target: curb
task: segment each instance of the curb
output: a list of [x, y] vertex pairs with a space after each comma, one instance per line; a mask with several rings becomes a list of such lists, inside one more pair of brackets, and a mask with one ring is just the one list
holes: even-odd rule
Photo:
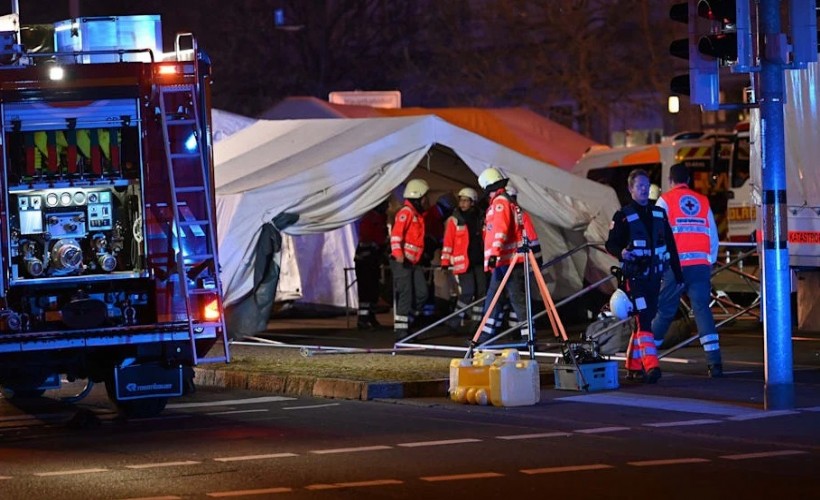
[[254, 390], [292, 396], [307, 396], [340, 399], [366, 400], [379, 399], [399, 399], [407, 397], [427, 397], [446, 396], [449, 380], [439, 380], [403, 382], [379, 381], [363, 381], [305, 376], [285, 375], [248, 371], [194, 368], [196, 385], [222, 388]]

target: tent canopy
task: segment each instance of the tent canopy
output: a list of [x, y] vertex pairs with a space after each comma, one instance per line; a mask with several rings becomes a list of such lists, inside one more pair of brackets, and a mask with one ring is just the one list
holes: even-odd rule
[[[355, 221], [389, 195], [419, 168], [456, 186], [465, 181], [450, 175], [454, 161], [472, 171], [472, 182], [485, 167], [496, 166], [508, 175], [519, 192], [519, 203], [534, 216], [546, 259], [559, 255], [585, 241], [601, 242], [606, 239], [610, 217], [618, 207], [617, 197], [611, 188], [582, 178], [522, 154], [476, 134], [455, 126], [435, 115], [391, 118], [288, 120], [276, 121], [260, 120], [215, 145], [215, 172], [220, 253], [226, 305], [238, 301], [252, 291], [254, 250], [262, 227], [283, 212], [299, 215], [298, 222], [284, 229], [285, 233], [296, 235], [326, 232]], [[564, 266], [555, 271], [554, 280], [577, 291], [585, 275], [592, 280], [606, 274], [615, 260], [598, 252], [591, 252], [589, 267], [585, 256], [577, 254]], [[435, 151], [442, 161], [433, 164], [428, 160]]]
[[346, 118], [366, 118], [435, 115], [458, 127], [468, 130], [530, 157], [569, 170], [581, 156], [596, 143], [590, 139], [564, 126], [525, 108], [424, 108], [420, 107], [389, 109], [366, 106], [332, 104], [313, 97], [291, 97], [283, 100], [260, 116], [265, 119]]

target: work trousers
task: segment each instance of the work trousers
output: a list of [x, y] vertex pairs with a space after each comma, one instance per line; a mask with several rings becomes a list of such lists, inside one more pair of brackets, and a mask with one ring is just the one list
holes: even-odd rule
[[375, 249], [361, 252], [358, 251], [355, 259], [355, 268], [359, 306], [358, 313], [360, 321], [367, 321], [374, 316], [375, 307], [379, 300], [380, 284], [380, 273], [381, 255]]
[[[479, 343], [485, 342], [497, 334], [499, 328], [503, 327], [503, 301], [504, 293], [508, 297], [513, 309], [519, 318], [527, 318], [527, 296], [525, 288], [525, 273], [523, 265], [516, 265], [513, 270], [505, 286], [504, 291], [487, 319], [479, 339]], [[484, 306], [484, 314], [486, 315], [490, 305], [508, 269], [508, 266], [501, 266], [492, 270]], [[521, 328], [521, 336], [529, 338], [529, 324]]]
[[400, 263], [391, 259], [390, 264], [393, 280], [393, 284], [395, 300], [394, 315], [394, 330], [397, 335], [402, 335], [408, 333], [410, 324], [428, 298], [428, 289], [423, 270], [420, 266], [411, 264], [407, 261]]
[[662, 341], [671, 324], [678, 309], [682, 293], [687, 292], [697, 328], [700, 342], [704, 350], [708, 365], [722, 364], [719, 340], [711, 308], [711, 266], [705, 265], [691, 265], [682, 267], [685, 286], [683, 290], [677, 291], [676, 281], [671, 270], [667, 270], [663, 277], [660, 293], [657, 313], [652, 323], [652, 330], [655, 340]]
[[[488, 285], [487, 280], [487, 275], [484, 271], [482, 264], [468, 266], [470, 267], [463, 273], [455, 276], [458, 283], [459, 293], [457, 301], [457, 309], [461, 310], [467, 307], [467, 305], [486, 295]], [[468, 318], [475, 321], [480, 321], [482, 316], [483, 306], [479, 303], [469, 310], [462, 311], [460, 315], [461, 320]]]

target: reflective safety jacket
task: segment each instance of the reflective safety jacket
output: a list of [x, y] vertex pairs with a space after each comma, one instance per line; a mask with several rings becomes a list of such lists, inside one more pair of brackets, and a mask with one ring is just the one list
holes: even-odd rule
[[490, 270], [488, 263], [491, 256], [497, 257], [496, 265], [497, 267], [510, 265], [515, 257], [518, 248], [523, 242], [522, 230], [517, 220], [516, 205], [506, 193], [505, 188], [500, 188], [493, 196], [485, 215], [484, 248], [484, 266], [486, 271]]
[[441, 255], [441, 266], [446, 267], [452, 267], [453, 274], [462, 274], [467, 271], [470, 265], [468, 254], [469, 242], [470, 237], [469, 228], [466, 221], [460, 220], [454, 216], [450, 216], [445, 223], [444, 237]]
[[667, 222], [665, 211], [657, 206], [651, 207], [652, 219], [652, 224], [650, 229], [642, 222], [638, 213], [632, 205], [628, 205], [622, 209], [629, 227], [630, 240], [629, 247], [637, 259], [630, 262], [625, 262], [623, 266], [625, 273], [628, 277], [637, 277], [641, 275], [648, 275], [651, 271], [660, 275], [664, 272], [669, 260], [669, 254], [665, 240]]
[[702, 265], [712, 265], [716, 260], [719, 241], [713, 214], [710, 209], [709, 202], [706, 197], [688, 188], [685, 184], [681, 184], [664, 193], [659, 200], [658, 205], [666, 209], [677, 249], [681, 266]]
[[420, 261], [424, 247], [425, 227], [421, 215], [409, 201], [405, 201], [403, 207], [396, 213], [394, 223], [392, 228], [390, 241], [391, 247], [391, 255], [397, 258], [403, 255], [411, 264], [416, 264]]

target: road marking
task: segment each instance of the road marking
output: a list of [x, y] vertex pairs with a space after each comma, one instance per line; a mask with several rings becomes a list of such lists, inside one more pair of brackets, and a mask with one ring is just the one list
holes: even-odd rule
[[724, 371], [723, 374], [726, 375], [746, 374], [750, 373], [754, 373], [754, 371], [750, 370], [734, 370], [732, 371]]
[[591, 394], [558, 398], [554, 401], [615, 405], [693, 413], [709, 414], [723, 416], [736, 416], [759, 412], [759, 410], [745, 408], [724, 404], [685, 398], [680, 398], [623, 393], [622, 394], [610, 393], [608, 394]]
[[758, 411], [757, 413], [742, 415], [733, 416], [728, 418], [728, 420], [737, 421], [741, 421], [774, 417], [797, 414], [799, 413], [798, 411], [788, 410], [781, 410], [777, 411]]
[[730, 455], [726, 455], [719, 457], [728, 460], [738, 460], [762, 458], [803, 454], [809, 453], [807, 451], [793, 450], [781, 450], [783, 451], [762, 452]]
[[328, 449], [318, 450], [312, 450], [308, 453], [319, 454], [330, 454], [345, 453], [356, 452], [375, 451], [392, 449], [391, 446], [378, 445], [376, 446], [357, 447], [349, 448]]
[[40, 477], [60, 476], [67, 475], [74, 475], [95, 473], [108, 472], [110, 469], [100, 468], [96, 468], [94, 469], [84, 469], [60, 471], [36, 473], [33, 475]]
[[250, 409], [246, 410], [236, 410], [216, 412], [209, 412], [205, 415], [221, 415], [238, 414], [247, 413], [264, 412], [268, 412], [268, 409]]
[[12, 479], [12, 477], [10, 476], [0, 476], [0, 480], [5, 480]]
[[720, 423], [724, 421], [712, 419], [694, 419], [696, 420], [691, 420], [668, 422], [651, 423], [647, 423], [643, 424], [644, 426], [655, 427], [664, 427], [687, 426], [702, 425], [707, 424]]
[[268, 459], [283, 458], [296, 457], [299, 455], [292, 453], [276, 453], [274, 454], [250, 455], [242, 456], [226, 457], [214, 458], [213, 461], [224, 462], [232, 462], [236, 461], [257, 460]]
[[145, 469], [154, 468], [171, 467], [193, 465], [198, 465], [202, 463], [198, 461], [178, 461], [176, 462], [167, 462], [151, 463], [131, 465], [127, 465], [124, 467], [131, 469]]
[[531, 439], [545, 438], [558, 437], [564, 437], [571, 436], [571, 433], [563, 432], [550, 432], [548, 433], [524, 434], [517, 435], [495, 436], [496, 439], [508, 440]]
[[310, 409], [327, 407], [338, 406], [341, 404], [339, 403], [328, 403], [326, 404], [321, 404], [305, 406], [282, 407], [282, 410], [293, 410]]
[[642, 461], [628, 462], [629, 465], [640, 467], [647, 466], [670, 465], [711, 462], [709, 459], [699, 458], [683, 458], [679, 459], [670, 459], [652, 460]]
[[194, 403], [182, 403], [168, 404], [165, 408], [173, 409], [196, 408], [215, 406], [224, 406], [237, 405], [258, 404], [272, 402], [291, 401], [297, 398], [278, 396], [271, 396], [269, 397], [262, 397], [245, 399], [214, 401]]
[[614, 466], [603, 464], [592, 464], [588, 465], [570, 466], [553, 467], [530, 469], [523, 469], [519, 471], [522, 473], [531, 475], [538, 474], [556, 473], [595, 470], [614, 468]]
[[816, 412], [820, 412], [820, 406], [816, 406], [814, 407], [799, 408], [803, 411]]
[[352, 482], [324, 484], [314, 484], [306, 486], [305, 489], [312, 490], [324, 490], [348, 488], [393, 485], [403, 484], [403, 481], [392, 479], [385, 479], [381, 480], [376, 480]]
[[613, 432], [624, 431], [631, 429], [628, 427], [602, 427], [596, 428], [583, 429], [572, 431], [576, 433], [587, 434], [593, 434]]
[[485, 472], [483, 473], [474, 473], [450, 475], [434, 476], [428, 476], [420, 477], [421, 480], [431, 482], [478, 479], [503, 477], [504, 475], [500, 473], [490, 472]]
[[293, 491], [292, 488], [286, 487], [276, 487], [272, 488], [245, 490], [240, 490], [217, 492], [206, 493], [207, 496], [216, 498], [233, 497], [256, 495], [284, 493], [288, 493]]
[[396, 444], [401, 447], [406, 447], [410, 448], [414, 447], [435, 446], [440, 446], [447, 445], [468, 443], [481, 442], [481, 439], [468, 438], [463, 439], [442, 440], [436, 441], [412, 442]]

